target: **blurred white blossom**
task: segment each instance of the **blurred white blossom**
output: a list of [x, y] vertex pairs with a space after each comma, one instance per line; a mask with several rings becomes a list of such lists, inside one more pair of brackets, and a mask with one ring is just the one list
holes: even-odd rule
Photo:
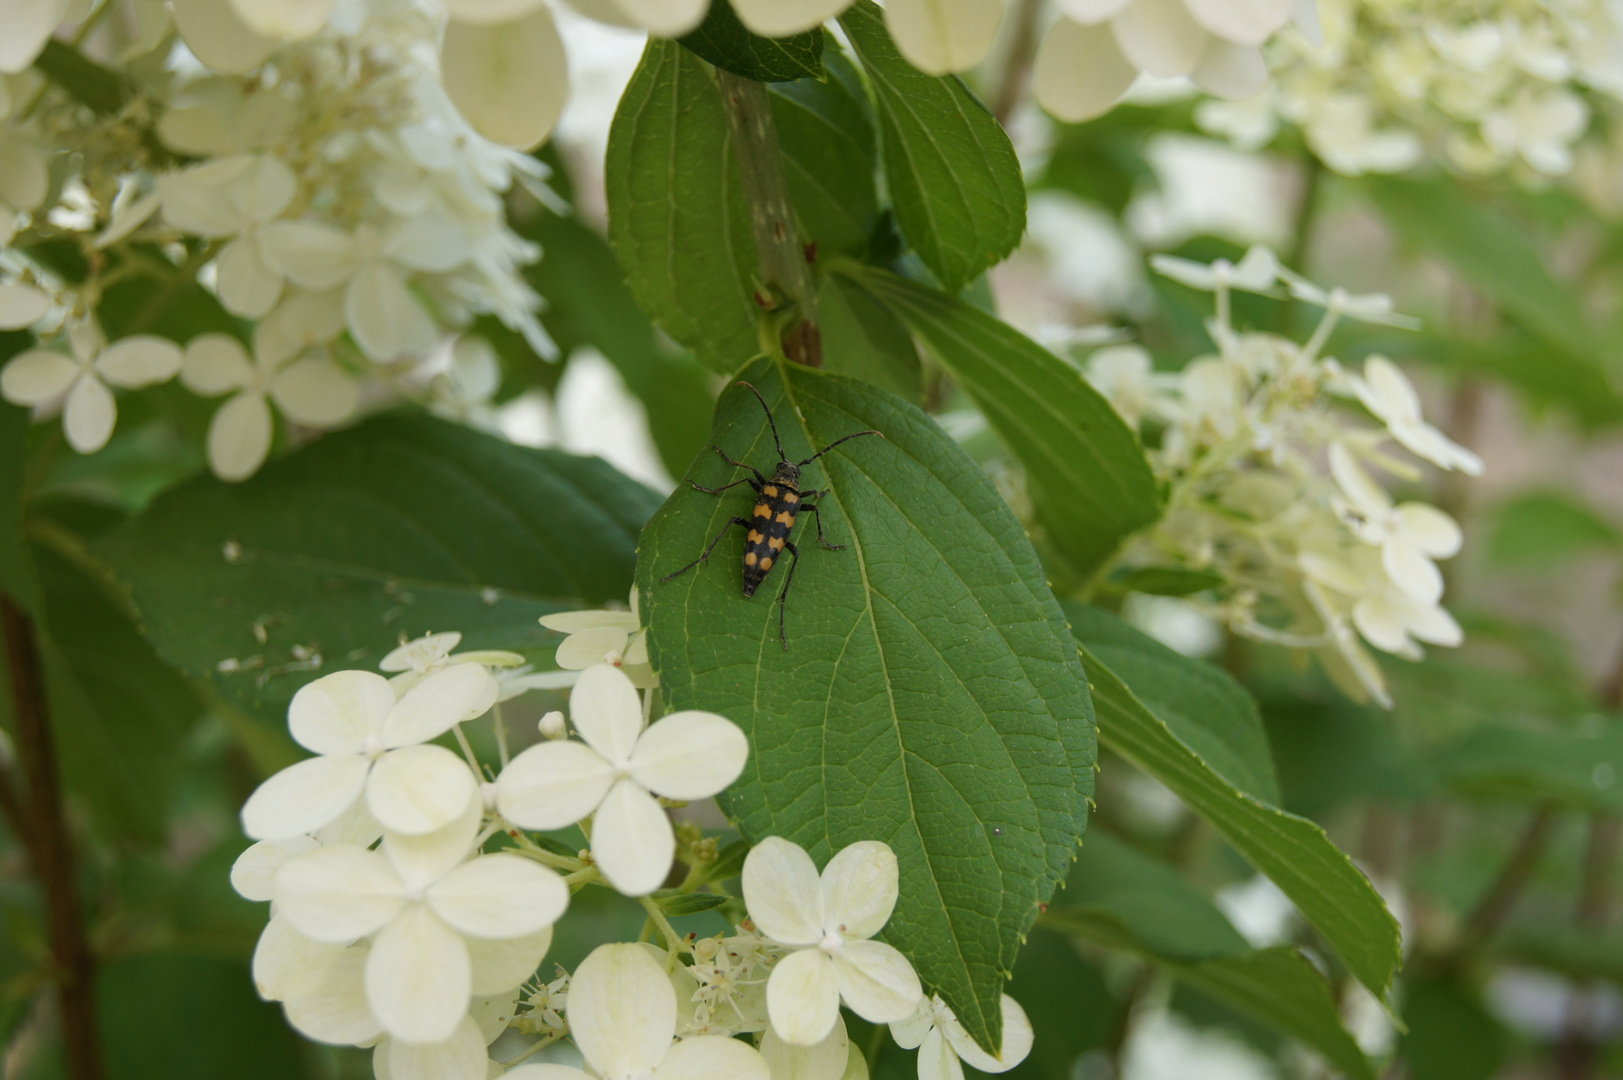
[[70, 349], [39, 348], [28, 350], [13, 358], [0, 373], [0, 395], [18, 405], [39, 406], [59, 401], [63, 402], [63, 429], [70, 445], [80, 453], [91, 453], [102, 448], [110, 438], [117, 420], [117, 405], [110, 386], [132, 389], [168, 381], [181, 369], [182, 350], [167, 339], [145, 334], [135, 335], [108, 345], [94, 322], [84, 321], [71, 324], [64, 336]]
[[1001, 997], [1003, 1043], [999, 1056], [990, 1055], [974, 1041], [938, 994], [922, 1001], [912, 1017], [890, 1024], [891, 1032], [898, 1045], [906, 1049], [918, 1048], [917, 1068], [920, 1080], [963, 1080], [963, 1062], [984, 1073], [1001, 1073], [1014, 1068], [1026, 1058], [1033, 1044], [1033, 1031], [1025, 1012], [1013, 998], [1004, 993]]

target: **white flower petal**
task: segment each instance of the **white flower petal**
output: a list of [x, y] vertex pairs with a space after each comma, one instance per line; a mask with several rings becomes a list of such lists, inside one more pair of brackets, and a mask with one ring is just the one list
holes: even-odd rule
[[893, 947], [881, 942], [862, 940], [846, 941], [833, 957], [833, 967], [841, 998], [858, 1015], [876, 1024], [903, 1020], [913, 1012], [923, 992], [918, 977], [905, 957]]
[[672, 799], [693, 800], [711, 797], [719, 793], [741, 774], [748, 754], [748, 739], [737, 725], [717, 714], [698, 711], [683, 711], [668, 715], [644, 731], [637, 741], [630, 757], [631, 776], [638, 784], [659, 795]]
[[1463, 631], [1448, 611], [1438, 605], [1413, 604], [1405, 613], [1408, 632], [1417, 639], [1428, 643], [1450, 647], [1458, 647], [1463, 640]]
[[398, 915], [405, 903], [400, 879], [381, 854], [357, 847], [333, 845], [288, 861], [276, 875], [276, 911], [301, 933], [319, 942], [346, 943], [379, 930]]
[[207, 333], [192, 339], [185, 348], [179, 376], [182, 383], [191, 391], [203, 396], [216, 396], [245, 387], [253, 379], [253, 365], [244, 348], [234, 337], [221, 333]]
[[297, 931], [286, 918], [273, 913], [258, 939], [252, 960], [252, 976], [258, 993], [266, 1000], [282, 1000], [288, 985], [308, 966], [319, 961], [326, 953], [346, 946], [318, 942]]
[[899, 894], [899, 873], [897, 859], [888, 845], [875, 841], [860, 841], [847, 846], [834, 856], [824, 869], [821, 880], [824, 903], [825, 927], [847, 939], [871, 937], [883, 927], [891, 915]]
[[380, 734], [384, 746], [401, 747], [433, 739], [459, 723], [474, 719], [486, 712], [495, 702], [499, 689], [495, 680], [482, 665], [468, 663], [457, 663], [427, 676], [404, 695], [388, 715]]
[[230, 195], [230, 187], [252, 168], [253, 158], [247, 155], [231, 155], [214, 159], [203, 164], [158, 176], [155, 189], [161, 199], [163, 219], [177, 228], [209, 238], [218, 238], [236, 235], [243, 225], [240, 215]]
[[265, 224], [279, 217], [292, 203], [298, 192], [298, 181], [292, 170], [279, 158], [270, 153], [255, 157], [253, 164], [231, 188], [232, 200], [241, 216], [247, 221], [256, 224]]
[[136, 388], [168, 380], [180, 371], [182, 360], [182, 349], [172, 341], [154, 335], [141, 334], [120, 339], [101, 352], [94, 363], [95, 370], [104, 379], [113, 385], [126, 388]]
[[601, 1076], [612, 1079], [646, 1076], [667, 1056], [675, 1030], [677, 1009], [674, 991], [661, 966], [641, 945], [626, 943], [600, 945], [579, 964], [570, 983], [568, 1009], [572, 1037], [590, 1065]]
[[628, 761], [642, 728], [642, 706], [635, 689], [623, 673], [612, 666], [601, 664], [584, 669], [570, 696], [571, 720], [584, 741], [612, 764], [622, 764]]
[[439, 665], [453, 652], [461, 640], [462, 634], [453, 631], [427, 635], [404, 643], [388, 653], [378, 664], [381, 671], [398, 672]]
[[1394, 528], [1426, 555], [1436, 558], [1449, 558], [1461, 551], [1463, 535], [1458, 525], [1450, 515], [1425, 503], [1405, 502], [1394, 510]]
[[506, 1030], [515, 1016], [517, 999], [522, 988], [515, 983], [502, 992], [483, 995], [476, 991], [469, 1012], [479, 1029], [481, 1040], [488, 1046]]
[[367, 737], [378, 735], [395, 702], [394, 694], [386, 679], [374, 673], [356, 670], [342, 670], [314, 680], [297, 690], [288, 707], [289, 733], [301, 745], [319, 754], [361, 753], [365, 750]]
[[[423, 904], [409, 904], [377, 934], [365, 971], [367, 992], [374, 1012], [385, 1029], [395, 1038], [417, 1043], [437, 1043], [450, 1039], [465, 1018], [471, 991], [470, 961], [462, 938]], [[473, 1027], [473, 1038], [478, 1041], [477, 1027]], [[484, 1043], [477, 1041], [482, 1055]]]
[[287, 40], [295, 40], [309, 37], [321, 30], [337, 5], [337, 0], [231, 0], [237, 13], [252, 30], [265, 36]]
[[498, 777], [498, 808], [503, 817], [527, 829], [559, 829], [578, 822], [597, 808], [613, 783], [614, 769], [595, 751], [581, 743], [569, 741], [553, 741], [532, 746], [515, 757]]
[[279, 841], [258, 841], [242, 852], [234, 862], [230, 874], [230, 880], [234, 889], [245, 898], [252, 901], [271, 901], [274, 897], [274, 879], [281, 866], [294, 857], [315, 850], [321, 846], [313, 837], [297, 836]]
[[1003, 0], [889, 0], [885, 7], [885, 21], [899, 51], [912, 65], [929, 74], [940, 75], [967, 70], [983, 60], [996, 40], [1003, 13]]
[[1138, 71], [1123, 55], [1108, 24], [1086, 25], [1062, 17], [1047, 32], [1038, 49], [1033, 78], [1034, 92], [1040, 104], [1055, 117], [1065, 122], [1078, 122], [1103, 114], [1122, 98], [1137, 77]]
[[919, 1080], [964, 1080], [961, 1062], [958, 1056], [947, 1043], [939, 1028], [932, 1028], [920, 1047], [917, 1062]]
[[629, 633], [616, 626], [596, 626], [572, 633], [558, 648], [555, 661], [560, 668], [582, 670], [605, 663], [606, 656], [610, 651], [624, 653], [629, 643]]
[[467, 260], [472, 254], [467, 233], [462, 225], [441, 213], [425, 213], [403, 220], [391, 230], [384, 249], [389, 258], [415, 270], [436, 273], [448, 272]]
[[1360, 600], [1353, 608], [1352, 620], [1359, 633], [1372, 645], [1387, 652], [1396, 653], [1402, 652], [1409, 643], [1407, 632], [1400, 611], [1385, 597], [1372, 597]]
[[261, 392], [245, 392], [234, 397], [219, 408], [211, 420], [207, 438], [207, 455], [211, 469], [221, 480], [240, 481], [252, 476], [264, 462], [273, 440], [273, 422], [269, 407]]
[[1112, 20], [1111, 24], [1123, 56], [1139, 68], [1154, 75], [1166, 77], [1185, 75], [1193, 70], [1206, 46], [1208, 35], [1193, 19], [1181, 0], [1136, 0]]
[[408, 287], [400, 272], [388, 263], [378, 262], [361, 268], [349, 285], [345, 294], [345, 314], [346, 322], [359, 345], [369, 358], [379, 362], [388, 362], [407, 355], [417, 355], [427, 352], [434, 344], [436, 327], [421, 303]]
[[501, 941], [477, 938], [466, 939], [472, 967], [472, 985], [474, 993], [494, 993], [526, 981], [534, 974], [551, 945], [553, 934], [552, 926], [548, 926], [537, 933], [520, 938]]
[[25, 0], [6, 4], [0, 10], [5, 22], [5, 33], [0, 36], [0, 73], [15, 74], [23, 71], [31, 65], [59, 23], [65, 18], [69, 5], [68, 0]]
[[889, 1024], [893, 1040], [903, 1049], [915, 1049], [920, 1046], [936, 1023], [936, 1017], [932, 1003], [924, 999], [909, 1017]]
[[1080, 23], [1091, 25], [1103, 22], [1120, 13], [1133, 0], [1058, 0], [1057, 6], [1062, 15]]
[[533, 934], [556, 922], [568, 906], [569, 891], [559, 874], [523, 857], [505, 854], [480, 855], [458, 867], [428, 888], [427, 902], [444, 921], [465, 935], [493, 939], [513, 939]]
[[256, 327], [253, 339], [255, 353], [266, 366], [274, 368], [309, 348], [328, 343], [341, 334], [344, 328], [344, 289], [336, 288], [320, 292], [300, 292], [289, 295]]
[[1030, 1021], [1019, 1004], [1006, 993], [1001, 998], [1001, 1008], [1003, 1039], [1000, 1053], [996, 1058], [983, 1051], [958, 1021], [950, 1009], [938, 1000], [936, 1008], [942, 1015], [939, 1027], [955, 1054], [972, 1067], [986, 1073], [1005, 1072], [1019, 1064], [1029, 1053], [1033, 1044], [1034, 1036]]
[[1240, 101], [1253, 97], [1266, 87], [1268, 78], [1267, 64], [1260, 47], [1233, 44], [1214, 35], [1210, 37], [1198, 64], [1190, 73], [1190, 78], [1202, 89], [1213, 95], [1233, 101]]
[[770, 38], [779, 38], [801, 33], [819, 26], [848, 7], [852, 0], [733, 0], [733, 6], [741, 22], [757, 35]]
[[39, 289], [23, 284], [0, 284], [0, 329], [18, 329], [25, 328], [42, 318], [48, 313], [51, 305], [50, 297]]
[[460, 1021], [450, 1039], [436, 1044], [417, 1044], [395, 1039], [387, 1043], [388, 1080], [486, 1080], [490, 1063], [485, 1048], [485, 1041], [476, 1021], [470, 1015]]
[[[781, 1074], [769, 1068], [761, 1053], [751, 1046], [733, 1038], [712, 1035], [690, 1037], [673, 1045], [663, 1060], [651, 1075], [653, 1080], [773, 1080], [788, 1080], [789, 1074]], [[842, 1068], [826, 1080], [837, 1080], [843, 1071], [844, 1060], [842, 1056]], [[810, 1080], [818, 1074], [803, 1074]]]
[[544, 141], [558, 119], [568, 94], [568, 59], [551, 14], [544, 5], [515, 20], [497, 24], [481, 25], [454, 20], [447, 25], [441, 51], [441, 79], [447, 94], [468, 124], [484, 137], [505, 146], [526, 150]]
[[603, 626], [615, 627], [629, 635], [641, 629], [637, 613], [601, 610], [587, 611], [561, 612], [541, 616], [539, 621], [542, 626], [566, 634], [577, 634], [590, 629]]
[[359, 754], [315, 757], [292, 765], [264, 781], [243, 806], [241, 815], [244, 832], [255, 839], [282, 840], [312, 832], [339, 816], [360, 796], [368, 773], [369, 762]]
[[588, 1075], [579, 1069], [551, 1063], [524, 1064], [503, 1074], [503, 1080], [589, 1080]]
[[4, 152], [0, 154], [0, 199], [11, 211], [32, 210], [41, 206], [49, 191], [49, 164], [44, 152], [23, 138], [14, 136], [3, 140]]
[[1398, 367], [1385, 357], [1373, 354], [1365, 362], [1362, 380], [1353, 380], [1354, 389], [1362, 403], [1379, 419], [1389, 422], [1396, 420], [1419, 420], [1421, 416], [1420, 400], [1411, 383]]
[[340, 423], [352, 416], [360, 403], [360, 388], [356, 380], [345, 372], [326, 355], [317, 354], [305, 357], [280, 371], [271, 384], [271, 396], [288, 419], [301, 424], [324, 427]]
[[1396, 440], [1413, 453], [1445, 469], [1457, 470], [1473, 476], [1481, 475], [1485, 468], [1481, 458], [1473, 452], [1455, 443], [1429, 424], [1418, 421], [1391, 421], [1388, 428]]
[[78, 380], [68, 396], [63, 416], [63, 428], [69, 444], [80, 454], [90, 454], [106, 445], [116, 423], [116, 403], [111, 392], [100, 379], [90, 374]]
[[792, 952], [779, 961], [772, 971], [767, 986], [767, 1006], [772, 1028], [785, 1042], [811, 1047], [826, 1038], [839, 1015], [840, 993], [831, 958], [820, 949], [808, 948]]
[[308, 1038], [332, 1045], [367, 1045], [383, 1035], [383, 1028], [371, 1010], [364, 986], [364, 970], [370, 950], [369, 944], [361, 942], [347, 947], [332, 947], [314, 957], [289, 979], [285, 987], [284, 1008], [289, 1023]]
[[279, 221], [266, 226], [259, 233], [260, 248], [268, 262], [300, 286], [318, 290], [332, 288], [352, 278], [358, 270], [358, 249], [352, 237], [334, 226], [315, 221]]
[[800, 1046], [784, 1041], [774, 1029], [768, 1028], [760, 1042], [760, 1054], [769, 1066], [772, 1080], [839, 1080], [845, 1073], [850, 1052], [850, 1042], [843, 1019], [837, 1017], [834, 1027], [823, 1040], [811, 1046]]
[[1388, 542], [1382, 546], [1382, 565], [1391, 581], [1408, 597], [1423, 604], [1432, 604], [1441, 598], [1444, 586], [1442, 575], [1431, 559], [1414, 547], [1407, 544]]
[[82, 369], [73, 359], [58, 351], [46, 349], [31, 349], [16, 356], [0, 373], [0, 394], [14, 404], [32, 406], [51, 400], [65, 393], [80, 375]]
[[387, 751], [373, 766], [367, 781], [366, 794], [369, 809], [386, 830], [411, 835], [427, 833], [449, 825], [463, 813], [475, 789], [475, 780], [466, 763], [451, 751], [435, 745], [418, 745]]
[[630, 24], [646, 30], [658, 37], [680, 37], [692, 30], [704, 19], [708, 5], [705, 0], [609, 0], [624, 15]]
[[1341, 490], [1356, 509], [1368, 520], [1382, 521], [1392, 509], [1390, 497], [1358, 462], [1356, 458], [1343, 442], [1333, 442], [1327, 454], [1332, 474]]
[[796, 844], [779, 837], [766, 837], [747, 854], [742, 872], [742, 884], [747, 909], [763, 935], [784, 945], [806, 946], [820, 943], [825, 933], [823, 890], [815, 865], [808, 854]]
[[245, 318], [258, 319], [269, 313], [280, 298], [284, 283], [283, 275], [264, 261], [257, 239], [247, 236], [241, 236], [231, 241], [218, 255], [216, 265], [216, 282], [219, 299], [227, 311]]
[[476, 792], [469, 796], [465, 807], [455, 820], [440, 829], [414, 835], [386, 832], [380, 849], [407, 887], [416, 890], [424, 889], [446, 875], [471, 856], [483, 815], [483, 802]]
[[1180, 0], [1191, 16], [1208, 32], [1236, 45], [1259, 46], [1289, 21], [1291, 14], [1291, 0]]
[[526, 14], [544, 5], [545, 0], [442, 0], [441, 5], [451, 19], [481, 24], [506, 22]]
[[676, 853], [673, 829], [663, 810], [651, 795], [630, 779], [622, 779], [612, 786], [593, 818], [591, 849], [594, 860], [609, 883], [626, 896], [643, 896], [662, 886]]
[[281, 44], [277, 39], [258, 35], [239, 15], [230, 0], [173, 0], [172, 6], [176, 27], [182, 39], [193, 54], [208, 67], [217, 72], [236, 75], [244, 74], [261, 64]]

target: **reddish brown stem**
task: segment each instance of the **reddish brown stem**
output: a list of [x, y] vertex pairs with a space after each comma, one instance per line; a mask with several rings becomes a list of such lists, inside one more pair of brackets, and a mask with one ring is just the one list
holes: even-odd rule
[[105, 1073], [95, 997], [95, 965], [85, 936], [75, 868], [63, 814], [59, 775], [51, 729], [38, 638], [30, 617], [9, 597], [0, 595], [0, 616], [14, 704], [18, 756], [27, 785], [26, 813], [7, 784], [6, 789], [22, 820], [19, 827], [46, 897], [51, 946], [59, 991], [65, 1056], [71, 1080], [103, 1080]]

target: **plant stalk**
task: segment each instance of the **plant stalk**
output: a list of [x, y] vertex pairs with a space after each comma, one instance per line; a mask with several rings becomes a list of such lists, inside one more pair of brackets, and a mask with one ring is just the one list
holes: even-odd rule
[[822, 367], [822, 344], [817, 315], [816, 286], [808, 261], [814, 256], [803, 243], [786, 182], [777, 134], [765, 85], [718, 68], [717, 75], [731, 130], [757, 251], [761, 278], [770, 295], [757, 297], [757, 302], [771, 314], [784, 309], [785, 320], [778, 324], [778, 343], [787, 359], [813, 367]]
[[105, 1076], [95, 992], [95, 963], [85, 935], [76, 874], [63, 813], [57, 761], [51, 730], [42, 664], [36, 630], [29, 616], [8, 596], [0, 595], [0, 616], [14, 704], [19, 759], [27, 784], [27, 845], [34, 868], [46, 896], [51, 949], [58, 983], [64, 1050], [71, 1080], [102, 1080]]
[[1556, 820], [1556, 804], [1548, 801], [1537, 808], [1517, 844], [1499, 873], [1467, 920], [1455, 953], [1457, 957], [1466, 957], [1473, 953], [1491, 937], [1511, 911], [1541, 859]]

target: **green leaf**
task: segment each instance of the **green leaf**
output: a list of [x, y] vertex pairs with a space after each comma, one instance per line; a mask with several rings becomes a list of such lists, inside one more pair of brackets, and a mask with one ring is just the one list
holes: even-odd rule
[[1515, 727], [1500, 723], [1481, 726], [1439, 751], [1431, 763], [1449, 787], [1462, 794], [1521, 800], [1553, 800], [1578, 809], [1602, 813], [1623, 812], [1623, 723], [1610, 717], [1593, 731], [1554, 731]]
[[675, 340], [693, 350], [704, 365], [726, 375], [758, 351], [757, 312], [753, 299], [757, 259], [727, 118], [715, 79], [701, 59], [672, 41], [652, 37], [619, 105], [611, 128], [605, 164], [610, 240], [634, 295], [645, 312]]
[[819, 292], [818, 306], [826, 370], [870, 381], [911, 401], [918, 402], [922, 392], [919, 356], [910, 333], [894, 314], [858, 284], [840, 273], [825, 276]]
[[743, 863], [750, 849], [750, 844], [741, 840], [735, 840], [723, 847], [718, 854], [717, 861], [707, 868], [703, 877], [706, 883], [723, 882], [741, 875]]
[[1497, 510], [1489, 545], [1489, 555], [1497, 564], [1553, 567], [1585, 550], [1616, 549], [1623, 544], [1623, 531], [1588, 504], [1566, 493], [1555, 491], [1536, 491], [1523, 494]]
[[821, 76], [824, 43], [821, 29], [816, 29], [781, 39], [764, 38], [751, 33], [740, 21], [728, 0], [712, 0], [704, 21], [688, 35], [678, 39], [683, 46], [710, 63], [740, 76], [762, 82], [775, 82]]
[[547, 255], [530, 269], [527, 275], [547, 302], [543, 322], [566, 355], [581, 344], [594, 347], [617, 368], [628, 388], [644, 405], [651, 435], [664, 465], [672, 475], [679, 474], [706, 443], [714, 397], [709, 376], [688, 354], [675, 352], [661, 340], [626, 285], [626, 278], [606, 240], [578, 218], [546, 212], [524, 227], [523, 234], [539, 243]]
[[820, 259], [832, 254], [860, 255], [869, 243], [879, 218], [877, 183], [878, 156], [876, 120], [856, 67], [832, 41], [825, 54], [826, 77], [770, 85], [769, 99], [781, 149], [786, 183], [799, 222]]
[[53, 82], [60, 86], [77, 101], [104, 116], [119, 112], [132, 96], [133, 88], [120, 74], [91, 60], [72, 45], [53, 37], [49, 39], [33, 64]]
[[1342, 1023], [1331, 985], [1300, 950], [1290, 945], [1254, 950], [1220, 911], [1170, 867], [1097, 830], [1088, 839], [1065, 892], [1066, 906], [1049, 911], [1042, 924], [1109, 947], [1135, 952], [1157, 963], [1179, 980], [1317, 1051], [1352, 1078], [1374, 1080], [1374, 1070]]
[[1281, 798], [1265, 730], [1254, 699], [1224, 671], [1206, 662], [1183, 656], [1103, 610], [1069, 602], [1064, 607], [1075, 637], [1135, 691], [1141, 701], [1170, 728], [1173, 735], [1197, 753], [1208, 765], [1241, 790], [1263, 802], [1277, 804]]
[[[886, 436], [849, 441], [807, 468], [803, 483], [828, 489], [816, 499], [833, 552], [818, 546], [812, 520], [797, 531], [806, 570], [797, 573], [787, 609], [788, 649], [780, 646], [775, 575], [752, 600], [740, 596], [740, 536], [718, 546], [715, 558], [667, 583], [659, 580], [696, 558], [733, 515], [748, 512], [752, 495], [743, 487], [718, 498], [683, 486], [662, 508], [642, 534], [638, 580], [650, 625], [650, 651], [672, 709], [701, 708], [729, 716], [750, 735], [751, 761], [724, 803], [747, 840], [777, 834], [804, 846], [819, 863], [856, 839], [882, 839], [896, 851], [901, 867], [901, 898], [884, 936], [910, 957], [927, 988], [940, 992], [979, 1043], [1000, 1043], [999, 996], [1026, 930], [1065, 872], [1085, 823], [1095, 750], [1085, 680], [1067, 644], [1063, 620], [1024, 532], [984, 473], [922, 412], [891, 394], [832, 374], [761, 360], [743, 373], [773, 406], [786, 453], [797, 460], [843, 436], [872, 427]], [[714, 441], [737, 458], [769, 470], [777, 458], [760, 404], [736, 385], [718, 404]], [[689, 476], [710, 487], [738, 478], [714, 454], [703, 454]]]
[[[1080, 641], [1100, 724], [1100, 738], [1106, 745], [1172, 789], [1196, 813], [1215, 826], [1244, 857], [1279, 886], [1361, 982], [1383, 1000], [1401, 958], [1399, 928], [1374, 888], [1317, 824], [1278, 809], [1242, 789], [1180, 736], [1190, 728], [1158, 713], [1150, 703], [1168, 694], [1164, 688], [1139, 681], [1129, 685], [1092, 651], [1089, 642]], [[1240, 758], [1232, 753], [1222, 756], [1232, 764]], [[1208, 749], [1216, 739], [1205, 739]]]
[[1395, 230], [1411, 244], [1445, 261], [1451, 269], [1527, 327], [1579, 358], [1595, 359], [1602, 345], [1587, 328], [1589, 322], [1577, 299], [1577, 293], [1549, 272], [1537, 247], [1514, 221], [1449, 179], [1438, 178], [1420, 181], [1386, 177], [1366, 181], [1374, 204]]
[[707, 893], [681, 893], [674, 889], [664, 889], [654, 892], [653, 898], [665, 914], [670, 917], [677, 917], [696, 914], [711, 910], [725, 904], [729, 898], [722, 895]]
[[337, 668], [371, 667], [403, 637], [460, 629], [464, 648], [515, 648], [547, 668], [557, 639], [535, 621], [549, 611], [625, 600], [631, 580], [637, 531], [657, 504], [657, 496], [599, 460], [519, 447], [476, 431], [419, 415], [397, 413], [309, 444], [238, 485], [202, 477], [163, 494], [148, 510], [98, 541], [94, 548], [130, 587], [142, 621], [161, 654], [244, 709], [280, 727], [288, 699], [307, 680]]
[[1170, 567], [1141, 567], [1111, 581], [1112, 585], [1125, 591], [1165, 596], [1184, 597], [1224, 584], [1224, 576], [1211, 570]]
[[1407, 1031], [1399, 1050], [1407, 1065], [1406, 1075], [1416, 1080], [1485, 1080], [1496, 1075], [1511, 1043], [1510, 1034], [1482, 1004], [1476, 993], [1450, 981], [1435, 978], [1419, 980], [1406, 987], [1403, 1017]]
[[1162, 512], [1155, 479], [1137, 438], [1103, 397], [1074, 368], [990, 314], [956, 298], [878, 269], [852, 270], [862, 284], [897, 313], [930, 352], [971, 394], [994, 428], [1025, 465], [1049, 539], [1084, 575], [1103, 563], [1128, 535], [1154, 522]]
[[158, 658], [96, 568], [70, 560], [54, 548], [37, 544], [32, 551], [44, 598], [42, 646], [53, 725], [65, 783], [92, 810], [98, 830], [107, 837], [161, 841], [166, 833], [172, 793], [180, 772], [182, 741], [203, 707], [186, 680]]
[[883, 11], [870, 0], [858, 0], [839, 20], [863, 64], [880, 116], [885, 169], [898, 223], [912, 248], [947, 290], [955, 293], [1014, 250], [1025, 230], [1026, 196], [1020, 165], [1008, 137], [992, 114], [957, 75], [934, 77], [918, 71], [902, 57], [885, 29]]

